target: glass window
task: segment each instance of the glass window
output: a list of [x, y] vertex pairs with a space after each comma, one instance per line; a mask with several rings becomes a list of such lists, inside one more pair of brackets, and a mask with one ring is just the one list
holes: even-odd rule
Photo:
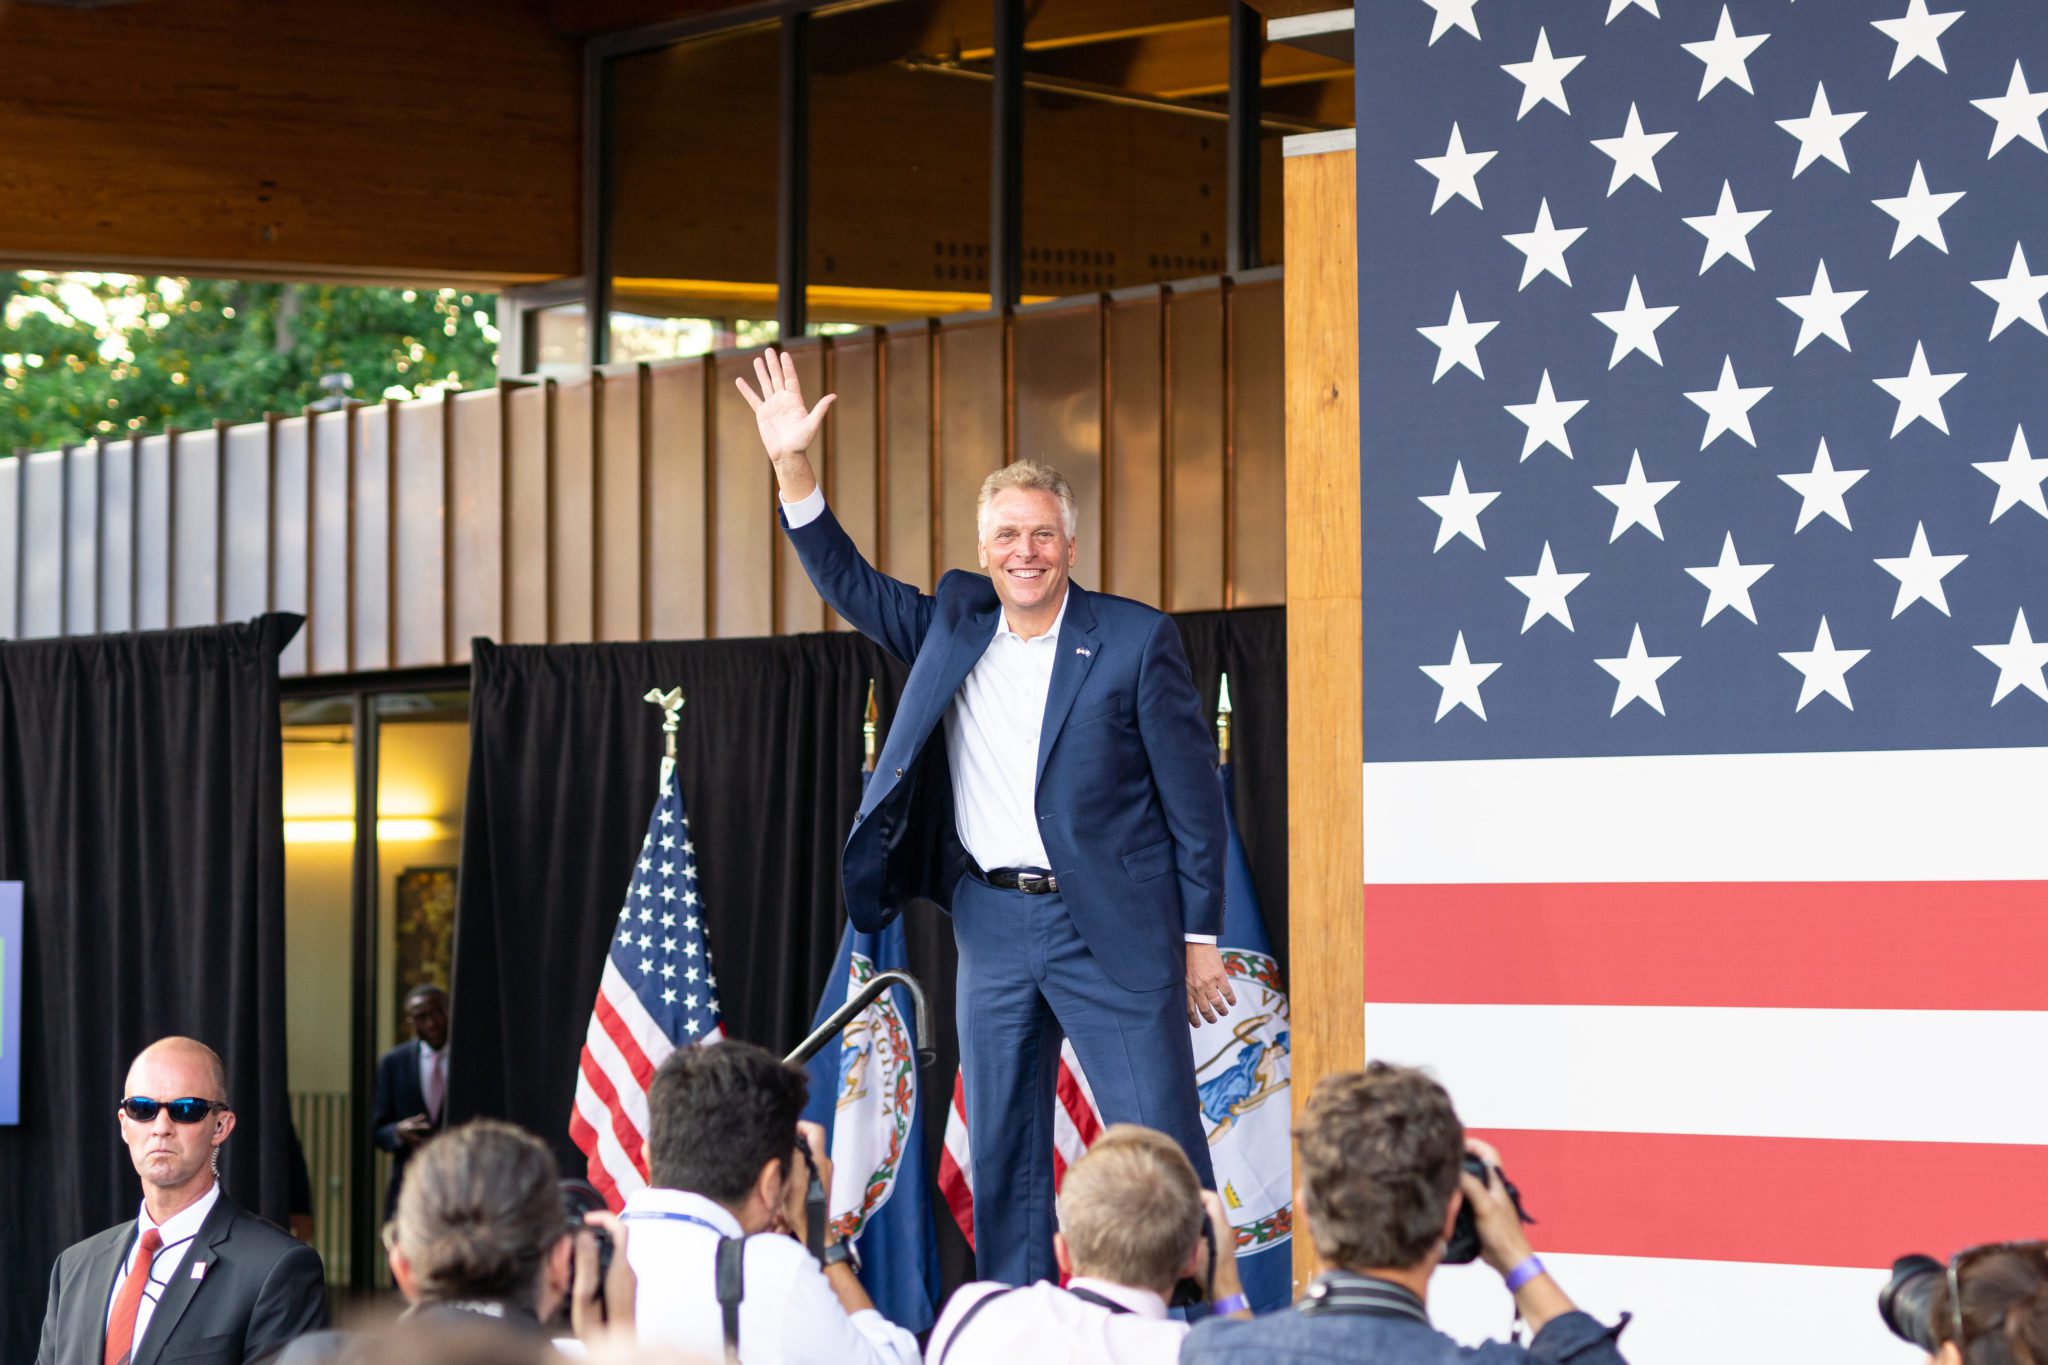
[[1079, 6], [1048, 4], [1034, 11], [1025, 33], [1023, 289], [1026, 296], [1058, 296], [1218, 273], [1224, 267], [1227, 188], [1228, 3], [1211, 0], [1176, 24], [1141, 33], [1092, 32]]
[[780, 26], [768, 23], [612, 60], [608, 67], [612, 181], [610, 216], [612, 282], [611, 353], [615, 360], [651, 360], [773, 340], [777, 298], [775, 252], [778, 199]]
[[953, 22], [987, 24], [986, 7], [894, 4], [817, 16], [811, 21], [810, 152], [807, 309], [813, 323], [870, 324], [988, 308], [991, 84], [985, 74], [952, 57], [957, 45], [986, 41]]

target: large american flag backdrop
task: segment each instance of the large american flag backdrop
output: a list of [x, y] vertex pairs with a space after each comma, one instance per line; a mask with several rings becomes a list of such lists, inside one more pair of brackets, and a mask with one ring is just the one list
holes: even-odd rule
[[[1368, 1055], [1434, 1067], [1469, 1125], [1495, 1139], [1541, 1223], [1533, 1235], [1568, 1291], [1603, 1315], [1633, 1309], [1632, 1360], [1916, 1359], [1878, 1326], [1873, 1298], [1896, 1254], [2048, 1232], [2048, 894], [2048, 323], [2048, 5], [2011, 0], [1387, 0], [1357, 6], [1364, 626], [1365, 1022]], [[1432, 1310], [1463, 1335], [1501, 1335], [1509, 1310], [1496, 1278], [1475, 1269], [1439, 1275]]]

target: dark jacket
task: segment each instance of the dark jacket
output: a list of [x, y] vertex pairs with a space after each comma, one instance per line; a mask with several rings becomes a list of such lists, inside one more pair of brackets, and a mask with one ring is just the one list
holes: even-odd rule
[[1297, 1306], [1250, 1320], [1213, 1318], [1197, 1323], [1186, 1340], [1180, 1358], [1183, 1365], [1306, 1365], [1323, 1362], [1347, 1365], [1516, 1365], [1520, 1362], [1553, 1362], [1564, 1365], [1627, 1365], [1616, 1343], [1622, 1327], [1606, 1327], [1584, 1312], [1565, 1313], [1547, 1323], [1526, 1346], [1494, 1341], [1470, 1348], [1431, 1327], [1414, 1296], [1398, 1291], [1415, 1305], [1416, 1316], [1311, 1314]]
[[[406, 1165], [415, 1149], [408, 1147], [395, 1131], [399, 1121], [427, 1111], [420, 1078], [420, 1044], [417, 1038], [395, 1046], [380, 1057], [376, 1069], [371, 1120], [374, 1145], [393, 1154], [391, 1177], [386, 1194], [384, 1215], [387, 1220], [394, 1213]], [[445, 1126], [447, 1107], [444, 1093], [442, 1114], [432, 1127], [437, 1133]]]
[[[1126, 991], [1150, 991], [1185, 981], [1185, 935], [1221, 932], [1225, 830], [1214, 746], [1173, 620], [1148, 606], [1070, 583], [1040, 735], [1035, 802], [1044, 843], [1071, 919], [1108, 977]], [[870, 567], [828, 509], [788, 535], [818, 593], [847, 621], [912, 668], [844, 851], [842, 874], [849, 919], [862, 931], [878, 932], [906, 901], [922, 895], [945, 907], [965, 861], [957, 843], [942, 723], [962, 684], [994, 639], [1002, 607], [989, 577], [955, 570], [944, 575], [931, 596]]]
[[[132, 1365], [254, 1365], [269, 1360], [293, 1338], [328, 1324], [322, 1262], [316, 1250], [241, 1209], [223, 1193], [206, 1217], [132, 1353]], [[115, 1283], [137, 1233], [134, 1218], [64, 1250], [53, 1269], [37, 1365], [101, 1365], [104, 1354], [106, 1318]], [[194, 1279], [194, 1266], [207, 1267]]]

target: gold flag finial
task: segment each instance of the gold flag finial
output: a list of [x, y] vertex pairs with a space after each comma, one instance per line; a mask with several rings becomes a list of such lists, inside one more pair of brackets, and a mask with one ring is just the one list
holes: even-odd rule
[[870, 679], [864, 711], [863, 727], [864, 749], [864, 770], [871, 774], [875, 771], [878, 755], [878, 724], [879, 716], [875, 681]]
[[680, 712], [685, 700], [682, 688], [676, 687], [664, 691], [658, 688], [651, 689], [644, 695], [643, 700], [660, 705], [664, 711], [663, 728], [666, 757], [673, 761], [677, 756], [677, 740]]
[[1230, 762], [1230, 732], [1233, 707], [1230, 696], [1227, 672], [1220, 675], [1219, 699], [1215, 722], [1220, 763]]

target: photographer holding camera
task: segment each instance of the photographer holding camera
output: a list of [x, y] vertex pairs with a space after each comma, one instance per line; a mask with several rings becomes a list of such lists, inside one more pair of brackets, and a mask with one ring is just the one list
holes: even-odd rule
[[1957, 1252], [1946, 1265], [1922, 1254], [1901, 1257], [1894, 1265], [1891, 1279], [1879, 1295], [1880, 1318], [1894, 1335], [1928, 1352], [1931, 1365], [2048, 1365], [2048, 1242], [2027, 1241], [1983, 1245]]
[[1169, 1317], [1169, 1305], [1207, 1301], [1214, 1312], [1248, 1316], [1235, 1262], [1234, 1230], [1218, 1196], [1201, 1190], [1195, 1170], [1177, 1143], [1163, 1133], [1134, 1124], [1112, 1124], [1067, 1172], [1057, 1198], [1058, 1227], [1053, 1250], [1065, 1284], [1040, 1281], [1020, 1289], [992, 1281], [964, 1285], [955, 1293], [935, 1327], [927, 1353], [931, 1365], [1011, 1365], [1020, 1360], [1046, 1358], [1078, 1365], [1170, 1365], [1177, 1360], [1188, 1326]]
[[820, 1127], [798, 1121], [808, 1094], [808, 1075], [751, 1043], [729, 1041], [677, 1050], [660, 1065], [649, 1088], [649, 1135], [645, 1150], [651, 1185], [629, 1197], [622, 1217], [632, 1230], [627, 1253], [641, 1288], [635, 1316], [640, 1341], [752, 1365], [911, 1365], [920, 1360], [916, 1339], [878, 1313], [856, 1276], [849, 1249], [824, 1228], [822, 1263], [806, 1248], [807, 1194], [813, 1171], [824, 1191], [833, 1179]]
[[[1573, 1365], [1625, 1365], [1614, 1339], [1621, 1333], [1578, 1311], [1530, 1248], [1511, 1189], [1500, 1174], [1498, 1154], [1485, 1143], [1467, 1139], [1445, 1089], [1420, 1071], [1374, 1062], [1363, 1072], [1328, 1076], [1314, 1087], [1297, 1134], [1299, 1156], [1296, 1207], [1323, 1263], [1329, 1265], [1292, 1309], [1248, 1321], [1208, 1321], [1194, 1327], [1181, 1354], [1186, 1365], [1223, 1365], [1236, 1362], [1357, 1362], [1361, 1365], [1504, 1365], [1516, 1361], [1569, 1362]], [[1468, 1349], [1430, 1325], [1426, 1305], [1429, 1280], [1439, 1264], [1463, 1252], [1459, 1214], [1468, 1207], [1478, 1255], [1503, 1277], [1534, 1337], [1527, 1346], [1494, 1342]], [[1478, 1158], [1484, 1180], [1470, 1171], [1467, 1152]]]

